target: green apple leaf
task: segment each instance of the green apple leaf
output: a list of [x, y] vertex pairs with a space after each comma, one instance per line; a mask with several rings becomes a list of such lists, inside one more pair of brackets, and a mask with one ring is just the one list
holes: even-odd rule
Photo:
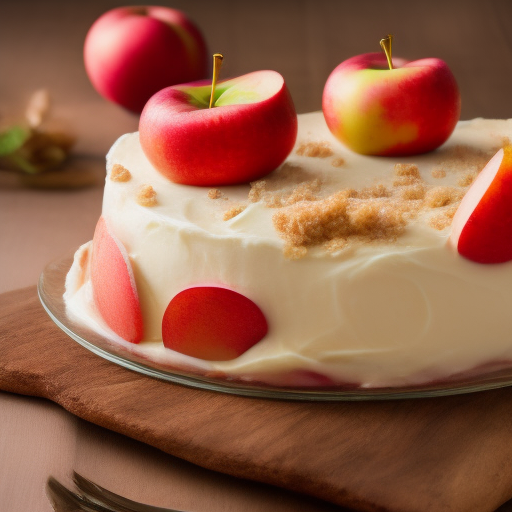
[[1, 133], [0, 134], [0, 156], [5, 156], [13, 153], [23, 146], [23, 144], [27, 141], [31, 134], [30, 130], [19, 126], [15, 126]]

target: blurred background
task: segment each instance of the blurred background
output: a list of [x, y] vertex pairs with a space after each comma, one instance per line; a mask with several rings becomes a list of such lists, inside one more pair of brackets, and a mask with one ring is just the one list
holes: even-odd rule
[[[263, 0], [253, 1], [221, 0], [164, 0], [156, 3], [184, 10], [202, 31], [211, 51], [225, 54], [222, 77], [234, 76], [259, 69], [275, 69], [285, 77], [299, 113], [320, 110], [323, 86], [331, 71], [344, 59], [359, 54], [379, 50], [379, 39], [391, 32], [395, 37], [393, 54], [409, 59], [437, 57], [446, 61], [458, 80], [462, 97], [462, 120], [477, 117], [512, 118], [512, 27], [512, 2], [508, 0], [351, 0]], [[84, 71], [82, 55], [83, 43], [88, 29], [98, 16], [111, 8], [140, 2], [104, 0], [73, 1], [59, 0], [1, 0], [0, 5], [0, 112], [4, 117], [21, 108], [31, 92], [40, 87], [48, 88], [52, 96], [55, 115], [63, 118], [76, 130], [78, 137], [77, 151], [105, 153], [117, 135], [137, 128], [137, 117], [105, 101], [94, 91]]]

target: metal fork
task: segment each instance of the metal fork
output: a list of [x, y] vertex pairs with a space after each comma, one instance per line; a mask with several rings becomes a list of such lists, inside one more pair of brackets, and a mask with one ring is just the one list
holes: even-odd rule
[[73, 472], [73, 481], [77, 489], [76, 492], [69, 489], [54, 478], [50, 476], [47, 482], [46, 491], [48, 497], [53, 507], [56, 512], [184, 512], [178, 510], [151, 506], [130, 500], [107, 490], [75, 472]]

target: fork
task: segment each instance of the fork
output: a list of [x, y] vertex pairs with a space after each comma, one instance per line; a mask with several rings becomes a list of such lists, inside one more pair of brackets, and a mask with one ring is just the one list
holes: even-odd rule
[[46, 492], [55, 512], [184, 512], [175, 509], [171, 509], [152, 506], [133, 501], [116, 494], [100, 486], [75, 472], [73, 472], [73, 481], [77, 489], [77, 492], [70, 490], [52, 476], [49, 477], [46, 487]]

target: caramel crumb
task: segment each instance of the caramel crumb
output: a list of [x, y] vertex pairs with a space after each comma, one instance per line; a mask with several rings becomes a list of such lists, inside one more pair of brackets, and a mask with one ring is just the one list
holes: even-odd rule
[[250, 202], [257, 202], [262, 199], [266, 189], [266, 180], [258, 180], [250, 183], [251, 188], [249, 192], [248, 198]]
[[446, 177], [446, 171], [442, 169], [433, 169], [431, 174], [433, 178], [440, 179]]
[[451, 219], [450, 219], [443, 214], [439, 214], [434, 216], [429, 220], [429, 226], [437, 230], [442, 230], [449, 226], [451, 223]]
[[300, 156], [315, 157], [320, 158], [324, 158], [332, 156], [334, 154], [328, 142], [322, 141], [324, 142], [314, 142], [302, 143], [299, 147], [296, 152]]
[[149, 207], [155, 206], [157, 204], [156, 193], [151, 185], [143, 185], [140, 189], [137, 196], [137, 203], [142, 206]]
[[350, 190], [342, 190], [324, 199], [310, 202], [300, 202], [279, 211], [273, 216], [273, 222], [278, 234], [291, 246], [307, 246], [328, 242], [334, 239], [353, 237], [364, 237], [368, 240], [385, 239], [395, 239], [405, 226], [405, 210], [395, 201], [379, 198], [363, 200], [349, 198]]
[[307, 248], [302, 246], [297, 247], [292, 245], [286, 244], [284, 247], [283, 252], [284, 256], [288, 259], [295, 260], [303, 258], [307, 253]]
[[391, 196], [391, 192], [382, 184], [379, 184], [372, 187], [363, 188], [360, 192], [350, 190], [350, 197], [355, 197], [363, 199], [388, 197]]
[[343, 166], [345, 164], [345, 160], [343, 158], [339, 157], [334, 159], [333, 159], [331, 163], [331, 166], [338, 168]]
[[317, 199], [316, 193], [320, 188], [320, 183], [318, 179], [310, 182], [305, 182], [301, 184], [296, 187], [285, 201], [285, 205], [291, 205], [301, 201], [313, 201]]
[[477, 176], [477, 173], [471, 172], [473, 173], [468, 173], [460, 177], [460, 178], [457, 183], [459, 186], [463, 187], [467, 187], [471, 185], [474, 181]]
[[317, 199], [317, 194], [321, 188], [321, 182], [319, 178], [308, 181], [303, 181], [294, 186], [287, 182], [283, 183], [277, 183], [282, 187], [275, 190], [270, 190], [269, 184], [276, 185], [266, 180], [260, 180], [251, 183], [251, 188], [249, 192], [248, 198], [250, 202], [264, 201], [265, 205], [270, 208], [278, 208], [298, 202], [303, 201], [313, 201]]
[[421, 177], [417, 165], [413, 164], [405, 164], [397, 163], [394, 167], [395, 175], [400, 177], [401, 176], [405, 176], [412, 177], [416, 179], [420, 179]]
[[218, 189], [210, 189], [208, 192], [208, 198], [213, 199], [219, 199], [222, 195], [221, 191]]
[[224, 213], [223, 220], [227, 221], [235, 217], [241, 213], [246, 209], [246, 205], [240, 205], [232, 208]]
[[131, 173], [123, 166], [119, 164], [114, 164], [111, 171], [110, 176], [110, 180], [116, 182], [126, 182], [130, 180], [131, 178]]
[[443, 151], [444, 155], [444, 159], [434, 169], [443, 169], [449, 172], [479, 172], [485, 165], [495, 151], [493, 150], [487, 152], [470, 146], [462, 145], [458, 145]]
[[340, 251], [346, 248], [348, 244], [348, 240], [345, 238], [334, 238], [324, 244], [324, 247], [327, 252], [332, 254]]
[[454, 187], [434, 187], [427, 191], [425, 195], [425, 203], [427, 207], [433, 208], [437, 208], [445, 206], [453, 203], [461, 199], [464, 194], [461, 190]]
[[452, 220], [460, 204], [460, 201], [458, 201], [458, 202], [449, 208], [446, 209], [444, 213], [445, 216], [451, 220]]
[[410, 200], [422, 200], [425, 196], [425, 187], [420, 183], [409, 186], [403, 187], [400, 192], [400, 197], [405, 200], [409, 201]]

